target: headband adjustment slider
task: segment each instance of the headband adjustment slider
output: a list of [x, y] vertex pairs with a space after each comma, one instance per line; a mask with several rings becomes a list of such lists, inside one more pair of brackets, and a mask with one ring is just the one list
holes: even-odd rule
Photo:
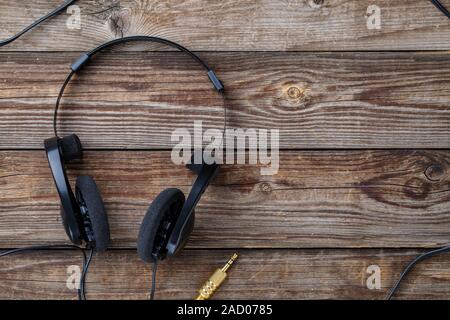
[[72, 63], [70, 67], [73, 72], [76, 72], [83, 67], [86, 62], [90, 59], [90, 56], [87, 54], [85, 53], [77, 59], [74, 63]]
[[217, 91], [220, 92], [224, 91], [224, 87], [222, 83], [218, 78], [214, 71], [213, 70], [209, 70], [208, 72], [208, 76]]

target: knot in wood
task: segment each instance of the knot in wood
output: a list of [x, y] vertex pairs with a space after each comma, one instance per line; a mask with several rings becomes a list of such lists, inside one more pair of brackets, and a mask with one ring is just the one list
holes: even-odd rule
[[316, 9], [320, 8], [324, 4], [324, 0], [307, 0], [307, 4], [312, 8], [316, 8]]
[[267, 194], [272, 192], [272, 188], [270, 184], [268, 182], [265, 182], [261, 183], [259, 187], [260, 191], [266, 194]]
[[426, 178], [431, 181], [441, 181], [445, 174], [445, 170], [442, 166], [437, 164], [432, 164], [434, 165], [431, 165], [426, 169], [425, 174]]
[[303, 91], [301, 90], [297, 87], [291, 86], [293, 87], [288, 88], [287, 92], [288, 96], [292, 99], [300, 99], [303, 95]]

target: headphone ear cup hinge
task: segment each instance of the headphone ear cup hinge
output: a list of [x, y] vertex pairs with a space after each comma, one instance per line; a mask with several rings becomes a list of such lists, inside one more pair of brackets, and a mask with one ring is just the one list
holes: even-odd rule
[[78, 136], [74, 134], [72, 134], [59, 139], [58, 143], [60, 148], [62, 158], [65, 161], [77, 160], [82, 159], [83, 155], [83, 150], [81, 142]]
[[44, 144], [49, 165], [57, 191], [61, 201], [61, 219], [66, 233], [73, 244], [80, 245], [84, 239], [84, 234], [81, 221], [82, 219], [79, 205], [73, 192], [66, 174], [65, 165], [65, 160], [72, 157], [64, 157], [62, 153], [64, 148], [61, 145], [61, 139], [56, 137], [44, 140]]
[[168, 256], [174, 256], [184, 247], [194, 227], [195, 215], [195, 209], [201, 197], [206, 190], [210, 183], [216, 176], [219, 170], [220, 166], [216, 164], [208, 165], [203, 163], [202, 169], [194, 183], [188, 196], [183, 206], [182, 210], [171, 234], [166, 247]]

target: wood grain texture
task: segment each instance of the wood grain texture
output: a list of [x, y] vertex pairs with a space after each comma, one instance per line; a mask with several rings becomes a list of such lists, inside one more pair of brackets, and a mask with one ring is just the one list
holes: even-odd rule
[[[219, 299], [383, 299], [405, 265], [422, 251], [412, 250], [352, 250], [333, 249], [329, 250], [239, 250], [240, 257], [229, 273], [229, 277], [214, 298]], [[76, 299], [76, 291], [67, 289], [68, 266], [81, 264], [81, 253], [68, 251], [46, 251], [8, 257], [0, 260], [0, 299]], [[151, 284], [150, 267], [141, 262], [133, 250], [111, 251], [94, 257], [87, 279], [87, 299], [148, 299], [148, 292]], [[158, 269], [157, 280], [156, 299], [193, 299], [198, 289], [214, 270], [224, 264], [234, 251], [188, 250], [182, 252], [180, 256], [161, 264]], [[433, 258], [418, 265], [405, 280], [396, 298], [407, 299], [450, 299], [450, 275], [449, 270], [450, 254]], [[366, 284], [369, 274], [366, 269], [372, 265], [380, 266], [381, 273], [381, 290], [369, 290]]]
[[[450, 50], [450, 23], [428, 0], [381, 0], [376, 3], [381, 9], [381, 30], [369, 30], [366, 26], [367, 9], [373, 0], [325, 0], [320, 7], [311, 0], [81, 0], [81, 30], [67, 28], [68, 13], [46, 22], [11, 45], [0, 49], [0, 245], [2, 249], [41, 244], [68, 243], [59, 218], [59, 202], [42, 147], [43, 140], [52, 136], [52, 115], [55, 98], [71, 64], [82, 52], [108, 40], [131, 35], [150, 35], [166, 37], [196, 51], [215, 69], [227, 88], [227, 120], [229, 128], [279, 129], [282, 149], [278, 175], [261, 177], [259, 165], [225, 166], [198, 206], [195, 230], [182, 256], [162, 264], [158, 272], [157, 299], [192, 299], [201, 283], [236, 250], [242, 255], [216, 299], [382, 299], [408, 261], [426, 249], [449, 244], [450, 234], [450, 63], [446, 50]], [[70, 85], [64, 98], [59, 127], [61, 134], [78, 133], [87, 151], [84, 159], [68, 165], [72, 183], [76, 175], [89, 174], [95, 177], [104, 198], [110, 220], [113, 250], [95, 256], [87, 281], [89, 299], [148, 299], [150, 268], [138, 260], [135, 245], [138, 229], [149, 204], [165, 187], [178, 187], [187, 193], [195, 177], [187, 169], [172, 164], [169, 151], [149, 151], [171, 148], [170, 135], [178, 127], [192, 130], [193, 120], [201, 120], [205, 130], [223, 126], [223, 102], [214, 92], [204, 73], [189, 59], [158, 45], [137, 44], [121, 46], [97, 60]], [[66, 287], [68, 265], [81, 265], [80, 253], [59, 249], [0, 258], [0, 299], [76, 299], [76, 293]], [[399, 299], [450, 299], [449, 254], [421, 263], [405, 281]], [[0, 39], [8, 37], [60, 4], [61, 0], [0, 1]], [[379, 265], [382, 273], [382, 290], [367, 290], [368, 265]], [[322, 149], [296, 151], [286, 149]]]
[[[155, 35], [169, 38], [179, 42], [195, 50], [214, 51], [250, 51], [261, 50], [265, 51], [370, 50], [450, 50], [450, 23], [428, 0], [380, 0], [375, 3], [381, 8], [381, 29], [369, 30], [367, 26], [368, 6], [375, 4], [370, 0], [325, 0], [321, 6], [315, 5], [313, 0], [188, 0], [172, 0], [168, 1], [154, 0], [84, 0], [77, 3], [81, 9], [81, 29], [69, 29], [66, 24], [70, 16], [65, 13], [44, 24], [17, 42], [4, 48], [4, 50], [36, 50], [59, 51], [87, 50], [103, 42], [119, 37], [133, 35]], [[5, 38], [14, 34], [32, 21], [44, 15], [62, 1], [58, 0], [34, 0], [25, 2], [12, 0], [1, 0], [0, 5], [0, 38]]]
[[[279, 173], [273, 176], [260, 176], [260, 166], [241, 165], [225, 166], [217, 179], [204, 195], [196, 212], [196, 227], [189, 243], [189, 248], [260, 248], [415, 247], [432, 247], [449, 243], [450, 236], [450, 151], [408, 151], [394, 150], [390, 151], [289, 151], [281, 152]], [[114, 247], [135, 247], [138, 229], [149, 204], [165, 187], [178, 187], [187, 194], [195, 176], [182, 166], [172, 165], [169, 152], [88, 151], [83, 161], [71, 164], [68, 171], [72, 181], [77, 175], [88, 174], [95, 178], [105, 200], [110, 222]], [[43, 151], [12, 151], [0, 153], [0, 246], [4, 248], [54, 242], [67, 242], [59, 217], [59, 202]]]
[[[279, 129], [281, 149], [309, 148], [450, 148], [450, 61], [447, 53], [422, 53], [222, 53], [202, 55], [217, 72], [227, 88], [227, 128]], [[68, 87], [63, 103], [59, 125], [62, 134], [77, 132], [87, 149], [131, 148], [135, 149], [168, 148], [175, 144], [170, 140], [173, 130], [186, 127], [192, 134], [194, 120], [201, 120], [205, 130], [209, 128], [223, 129], [224, 102], [214, 91], [206, 76], [194, 62], [176, 53], [132, 53], [106, 54], [99, 58]], [[78, 57], [76, 53], [57, 55], [50, 53], [1, 53], [0, 58], [0, 149], [42, 148], [43, 140], [52, 136], [53, 107], [60, 87], [67, 74], [68, 65]]]

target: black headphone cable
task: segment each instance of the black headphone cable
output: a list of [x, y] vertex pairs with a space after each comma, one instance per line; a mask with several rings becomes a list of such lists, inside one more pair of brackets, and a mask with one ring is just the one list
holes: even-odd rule
[[[4, 46], [11, 43], [16, 40], [29, 31], [33, 29], [43, 22], [49, 19], [58, 14], [74, 3], [77, 0], [66, 0], [65, 2], [46, 15], [42, 17], [23, 29], [23, 30], [9, 38], [4, 40], [0, 40], [0, 47]], [[450, 13], [446, 7], [438, 0], [430, 0], [440, 11], [450, 19]]]
[[[15, 254], [32, 251], [37, 251], [53, 249], [75, 249], [80, 250], [83, 256], [83, 263], [82, 274], [81, 274], [79, 287], [77, 291], [79, 300], [86, 300], [85, 289], [85, 281], [87, 272], [93, 256], [93, 248], [84, 248], [74, 245], [41, 245], [37, 246], [33, 246], [14, 249], [0, 253], [0, 258]], [[86, 256], [85, 250], [90, 249], [89, 256]]]
[[94, 247], [89, 247], [91, 248], [85, 248], [89, 250], [89, 254], [87, 257], [83, 266], [83, 269], [80, 280], [80, 287], [79, 292], [81, 292], [81, 298], [79, 295], [79, 300], [88, 300], [86, 299], [85, 288], [86, 278], [89, 267], [93, 257], [94, 251]]
[[395, 294], [398, 290], [402, 281], [413, 268], [420, 262], [437, 255], [445, 253], [450, 252], [450, 246], [448, 246], [437, 249], [421, 254], [408, 264], [393, 287], [390, 291], [386, 298], [386, 300], [391, 300]]
[[58, 14], [74, 3], [77, 0], [66, 0], [65, 2], [43, 17], [42, 17], [31, 24], [15, 35], [7, 39], [3, 40], [0, 41], [0, 47], [4, 46], [16, 40], [29, 31], [36, 27], [43, 22], [49, 19]]
[[155, 293], [156, 289], [156, 276], [157, 272], [158, 260], [156, 259], [153, 260], [152, 277], [152, 282], [150, 294], [150, 300], [154, 300]]
[[450, 19], [450, 13], [448, 9], [438, 0], [430, 0], [436, 7], [437, 8], [446, 16]]

